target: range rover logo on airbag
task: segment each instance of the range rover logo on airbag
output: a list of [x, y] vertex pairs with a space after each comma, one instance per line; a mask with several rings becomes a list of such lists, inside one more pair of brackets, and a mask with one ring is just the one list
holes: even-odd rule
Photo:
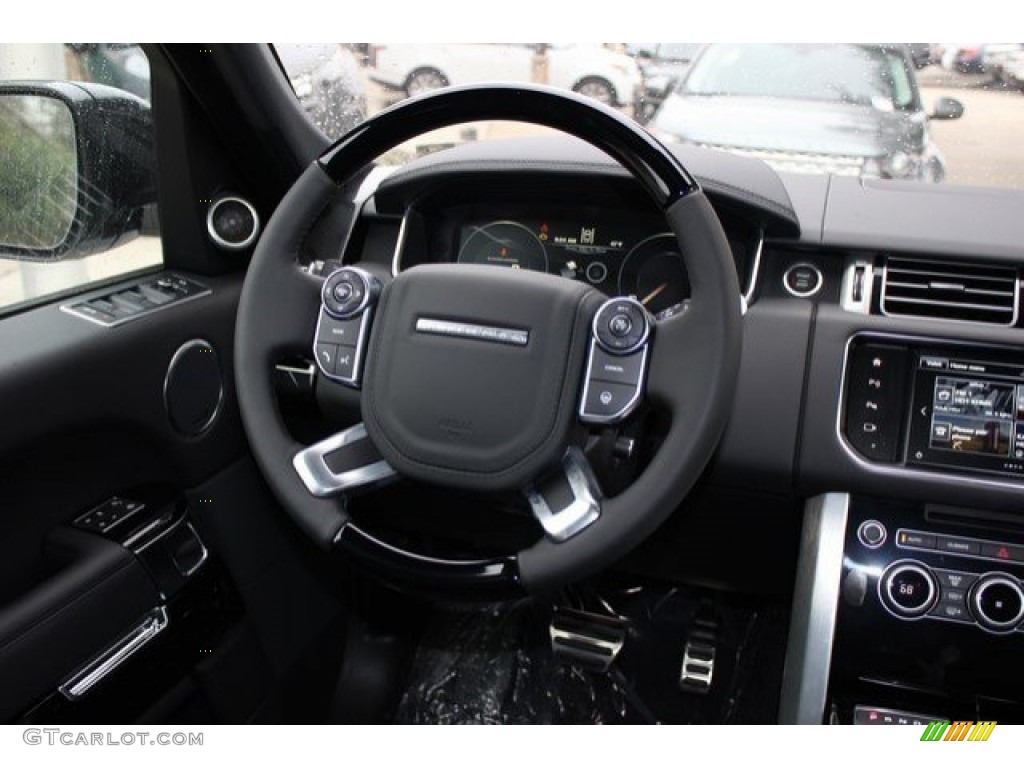
[[473, 421], [466, 419], [461, 419], [454, 417], [443, 417], [437, 420], [437, 424], [441, 431], [453, 442], [459, 442], [473, 431]]
[[527, 346], [529, 339], [529, 332], [521, 329], [491, 326], [470, 323], [450, 321], [424, 317], [418, 317], [416, 323], [416, 331], [422, 333], [457, 337], [518, 346]]

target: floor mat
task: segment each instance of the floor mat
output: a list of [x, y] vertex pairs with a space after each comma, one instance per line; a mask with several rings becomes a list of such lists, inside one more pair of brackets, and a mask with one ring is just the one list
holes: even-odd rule
[[[696, 591], [633, 588], [575, 597], [573, 607], [617, 615], [630, 620], [629, 636], [618, 662], [618, 682], [605, 674], [589, 672], [554, 657], [547, 632], [552, 608], [534, 602], [436, 613], [428, 626], [414, 660], [408, 684], [395, 717], [398, 723], [562, 724], [663, 722], [670, 723], [769, 723], [776, 722], [788, 617], [783, 605], [748, 603]], [[677, 687], [685, 641], [697, 615], [713, 616], [719, 625], [715, 674], [711, 691], [706, 696], [683, 692]]]

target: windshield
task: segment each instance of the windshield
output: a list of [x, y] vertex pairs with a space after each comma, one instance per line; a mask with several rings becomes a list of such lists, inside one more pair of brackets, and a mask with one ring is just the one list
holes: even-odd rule
[[[331, 140], [394, 103], [444, 86], [486, 82], [531, 82], [577, 92], [629, 115], [666, 144], [689, 144], [754, 157], [785, 173], [837, 174], [867, 178], [1021, 188], [1024, 184], [1024, 154], [1017, 149], [1024, 129], [1024, 49], [1021, 44], [987, 43], [819, 44], [585, 43], [454, 44], [333, 43], [314, 45], [276, 44], [276, 50], [300, 105]], [[383, 161], [392, 165], [464, 142], [521, 137], [546, 132], [543, 128], [520, 124], [480, 122], [433, 132], [395, 149]]]
[[901, 55], [875, 46], [841, 45], [712, 45], [707, 48], [680, 86], [680, 93], [698, 95], [742, 96], [829, 101], [885, 108], [907, 109], [916, 106], [909, 73]]

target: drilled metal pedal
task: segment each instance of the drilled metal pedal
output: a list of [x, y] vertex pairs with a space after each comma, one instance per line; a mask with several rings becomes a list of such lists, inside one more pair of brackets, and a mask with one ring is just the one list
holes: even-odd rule
[[694, 627], [686, 641], [679, 679], [679, 686], [683, 691], [704, 695], [710, 691], [713, 680], [717, 639], [717, 626], [715, 622], [704, 619], [697, 619]]
[[589, 670], [606, 672], [622, 650], [628, 633], [628, 621], [570, 609], [556, 608], [549, 627], [552, 650], [556, 658], [571, 662]]

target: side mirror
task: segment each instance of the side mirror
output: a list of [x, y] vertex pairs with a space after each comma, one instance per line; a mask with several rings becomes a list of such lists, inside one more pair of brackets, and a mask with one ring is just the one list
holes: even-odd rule
[[934, 104], [933, 111], [930, 115], [930, 119], [945, 120], [959, 119], [964, 114], [964, 106], [959, 100], [947, 97], [939, 97]]
[[80, 257], [106, 249], [141, 232], [145, 211], [156, 202], [153, 123], [148, 103], [125, 91], [93, 83], [27, 82], [0, 83], [0, 190], [0, 253], [2, 257], [36, 261], [56, 261]]

